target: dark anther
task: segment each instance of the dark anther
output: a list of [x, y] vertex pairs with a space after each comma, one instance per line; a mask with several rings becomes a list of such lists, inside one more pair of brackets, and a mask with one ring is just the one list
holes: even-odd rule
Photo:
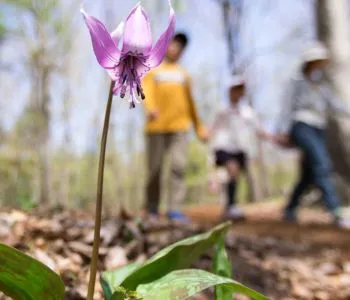
[[137, 86], [137, 94], [139, 97], [141, 92], [139, 86]]
[[124, 75], [122, 84], [124, 84], [126, 82], [127, 76], [128, 75]]

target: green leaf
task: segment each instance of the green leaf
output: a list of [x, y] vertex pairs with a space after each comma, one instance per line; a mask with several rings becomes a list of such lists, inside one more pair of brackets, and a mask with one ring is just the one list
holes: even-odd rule
[[[113, 299], [118, 299], [116, 294], [118, 294], [122, 295], [123, 291], [119, 289], [121, 284], [124, 279], [141, 266], [141, 263], [136, 262], [132, 263], [112, 271], [107, 271], [103, 272], [100, 278], [100, 281], [103, 289], [104, 295], [104, 299], [107, 300], [111, 300], [113, 294]], [[119, 298], [123, 299], [120, 295]]]
[[165, 248], [156, 254], [151, 258], [142, 266], [125, 278], [121, 285], [129, 290], [136, 290], [139, 284], [145, 284], [151, 282], [160, 278], [172, 271], [187, 268], [198, 259], [201, 254], [214, 245], [221, 236], [227, 231], [231, 224], [230, 222], [226, 222], [215, 227], [215, 228], [208, 232], [184, 239]]
[[[227, 254], [225, 246], [225, 240], [223, 235], [219, 240], [215, 246], [215, 252], [213, 260], [213, 272], [214, 274], [228, 278], [232, 278], [232, 267]], [[215, 300], [232, 300], [232, 291], [224, 285], [220, 285], [215, 287]]]
[[64, 295], [64, 284], [59, 276], [45, 265], [31, 257], [13, 248], [0, 243], [0, 291], [9, 296], [15, 300], [62, 300]]
[[137, 300], [141, 300], [143, 299], [139, 298], [136, 292], [137, 291], [129, 291], [122, 287], [118, 287], [116, 291], [113, 293], [112, 300], [132, 300], [130, 299]]
[[202, 270], [190, 269], [174, 271], [163, 277], [153, 282], [139, 286], [137, 290], [138, 295], [142, 297], [143, 300], [179, 300], [186, 299], [212, 286], [222, 286], [231, 292], [231, 300], [232, 298], [232, 293], [238, 293], [243, 294], [257, 300], [263, 300], [267, 299], [265, 296], [231, 279], [216, 275]]

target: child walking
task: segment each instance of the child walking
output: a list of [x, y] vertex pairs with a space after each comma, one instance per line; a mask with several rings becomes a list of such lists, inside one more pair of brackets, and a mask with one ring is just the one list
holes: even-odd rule
[[211, 142], [215, 157], [216, 166], [225, 168], [229, 176], [229, 180], [226, 184], [226, 207], [224, 211], [224, 219], [244, 219], [243, 211], [236, 205], [237, 183], [241, 173], [247, 171], [249, 147], [251, 133], [255, 131], [261, 137], [268, 137], [268, 135], [259, 129], [259, 122], [253, 110], [244, 98], [245, 92], [245, 83], [243, 77], [239, 75], [235, 75], [230, 79], [229, 86], [229, 91], [230, 107], [217, 113], [211, 131]]

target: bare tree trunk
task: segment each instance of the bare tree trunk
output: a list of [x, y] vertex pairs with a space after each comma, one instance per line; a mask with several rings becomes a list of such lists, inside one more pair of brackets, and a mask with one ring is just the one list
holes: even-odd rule
[[49, 69], [44, 67], [38, 58], [43, 56], [42, 52], [40, 55], [33, 55], [31, 62], [31, 66], [33, 79], [31, 101], [28, 110], [30, 112], [32, 121], [34, 124], [34, 130], [32, 138], [34, 140], [32, 145], [37, 157], [37, 173], [35, 197], [38, 204], [49, 203], [49, 159], [48, 155], [49, 139], [49, 77], [50, 73]]
[[[329, 0], [317, 0], [318, 33], [319, 39], [327, 45], [331, 53], [332, 58], [332, 62], [329, 74], [330, 82], [341, 100], [346, 102], [349, 107], [350, 102], [350, 87], [348, 83], [350, 76], [350, 48], [349, 13], [349, 4], [347, 0], [339, 0], [335, 1]], [[350, 180], [350, 119], [332, 115], [329, 124], [327, 131], [328, 144], [336, 173], [336, 181], [340, 194], [345, 198], [349, 199], [350, 191], [347, 186]]]
[[69, 207], [69, 203], [71, 203], [70, 198], [70, 191], [71, 171], [70, 163], [72, 154], [70, 150], [71, 140], [70, 130], [69, 125], [69, 116], [71, 100], [71, 91], [69, 86], [67, 86], [63, 101], [63, 110], [64, 132], [64, 144], [62, 148], [63, 162], [62, 160], [60, 183], [60, 193], [59, 202], [66, 207]]
[[49, 106], [50, 97], [49, 94], [49, 77], [50, 71], [46, 68], [41, 69], [41, 94], [39, 106], [39, 110], [42, 122], [40, 129], [40, 140], [39, 148], [40, 180], [41, 184], [39, 199], [40, 204], [46, 203], [45, 204], [49, 203], [49, 194], [50, 190], [49, 183], [49, 124], [50, 117]]
[[234, 58], [234, 52], [233, 41], [231, 24], [230, 19], [230, 4], [228, 0], [224, 0], [222, 3], [222, 9], [224, 24], [226, 39], [228, 50], [228, 58], [229, 66], [233, 68]]

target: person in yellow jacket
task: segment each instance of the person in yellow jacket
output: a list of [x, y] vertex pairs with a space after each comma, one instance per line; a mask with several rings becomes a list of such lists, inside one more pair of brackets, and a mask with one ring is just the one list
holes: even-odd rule
[[171, 158], [170, 185], [168, 208], [168, 218], [175, 220], [185, 220], [185, 216], [179, 211], [179, 206], [184, 199], [186, 191], [184, 176], [187, 159], [188, 133], [193, 125], [197, 135], [201, 140], [206, 141], [208, 134], [206, 128], [202, 125], [199, 119], [194, 101], [191, 94], [191, 88], [190, 79], [185, 69], [178, 64], [180, 58], [188, 43], [188, 39], [186, 35], [182, 33], [177, 33], [169, 45], [164, 62], [157, 68], [148, 73], [143, 80], [143, 86], [146, 97], [145, 101], [146, 119], [145, 129], [147, 153], [147, 167], [148, 173], [146, 187], [146, 212], [152, 215], [158, 215], [161, 190], [161, 175], [164, 157], [168, 152]]

